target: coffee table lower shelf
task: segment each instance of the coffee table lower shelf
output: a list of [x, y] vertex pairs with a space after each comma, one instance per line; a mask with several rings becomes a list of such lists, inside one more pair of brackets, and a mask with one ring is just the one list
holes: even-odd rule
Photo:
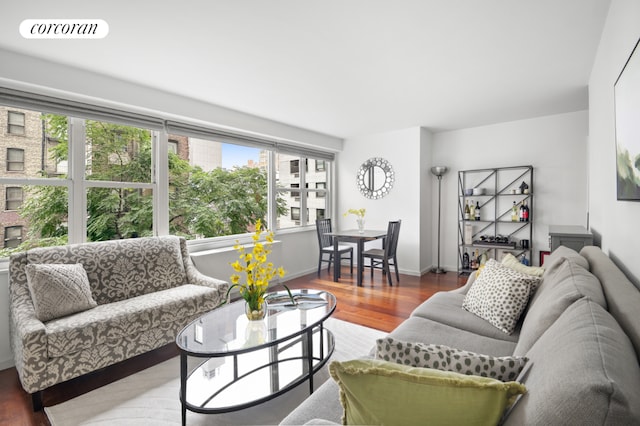
[[[287, 392], [304, 382], [309, 380], [309, 394], [313, 392], [313, 375], [324, 366], [331, 356], [335, 347], [335, 341], [332, 333], [320, 324], [284, 341], [256, 347], [251, 345], [245, 352], [236, 350], [234, 355], [222, 355], [214, 358], [209, 354], [198, 354], [181, 352], [181, 377], [180, 400], [182, 405], [183, 425], [186, 421], [186, 410], [206, 414], [218, 414], [236, 411], [263, 403]], [[189, 357], [207, 358], [189, 373], [188, 365]]]

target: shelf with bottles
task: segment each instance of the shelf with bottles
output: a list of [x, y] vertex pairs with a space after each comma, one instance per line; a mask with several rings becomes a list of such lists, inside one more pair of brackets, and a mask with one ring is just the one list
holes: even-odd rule
[[[520, 256], [525, 255], [530, 261], [533, 251], [531, 245], [533, 234], [533, 193], [533, 166], [517, 166], [513, 167], [493, 168], [458, 171], [458, 268], [460, 273], [469, 272], [463, 265], [463, 255], [465, 250], [478, 249], [489, 252], [490, 257], [498, 259], [503, 252], [510, 252]], [[491, 239], [503, 235], [508, 237], [508, 242], [499, 244], [478, 241], [482, 236]], [[479, 220], [475, 220], [477, 206], [480, 207]], [[527, 241], [527, 248], [521, 247], [522, 241]]]

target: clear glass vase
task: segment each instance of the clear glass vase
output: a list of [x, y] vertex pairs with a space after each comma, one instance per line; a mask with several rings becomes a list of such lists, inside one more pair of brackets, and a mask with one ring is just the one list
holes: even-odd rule
[[267, 306], [265, 302], [256, 306], [252, 306], [247, 302], [245, 302], [245, 313], [247, 317], [250, 321], [257, 321], [262, 320], [265, 318], [267, 311]]
[[357, 224], [359, 233], [364, 233], [365, 219], [361, 217], [358, 217], [357, 220]]

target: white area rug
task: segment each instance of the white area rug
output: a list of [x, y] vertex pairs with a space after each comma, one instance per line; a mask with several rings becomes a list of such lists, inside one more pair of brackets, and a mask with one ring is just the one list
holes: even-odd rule
[[[52, 426], [93, 425], [181, 425], [181, 419], [179, 398], [179, 356], [58, 405], [44, 408]], [[187, 412], [187, 425], [222, 425], [277, 424], [309, 395], [308, 382], [304, 383], [275, 399], [250, 408], [232, 413], [207, 415]], [[332, 331], [335, 337], [336, 347], [331, 360], [347, 360], [367, 354], [374, 345], [377, 338], [383, 337], [386, 333], [335, 319], [329, 318], [325, 323], [326, 328]], [[314, 376], [314, 384], [317, 388], [329, 378], [326, 366]]]

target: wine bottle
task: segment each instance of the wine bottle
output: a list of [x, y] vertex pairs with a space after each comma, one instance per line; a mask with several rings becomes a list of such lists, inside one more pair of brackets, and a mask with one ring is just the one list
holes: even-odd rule
[[524, 222], [529, 222], [530, 211], [528, 205], [525, 200], [524, 204], [525, 208], [524, 214], [525, 218]]
[[464, 212], [464, 216], [465, 220], [469, 220], [470, 218], [469, 200], [466, 200], [465, 208]]
[[463, 269], [469, 269], [470, 265], [469, 255], [465, 248], [465, 252], [464, 252], [462, 265]]
[[471, 200], [469, 208], [470, 210], [470, 215], [469, 219], [471, 220], [475, 220], [475, 206], [472, 200]]
[[481, 219], [480, 213], [480, 209], [479, 202], [476, 203], [475, 212], [475, 219], [476, 221], [480, 221]]
[[511, 219], [513, 222], [517, 222], [519, 220], [518, 215], [518, 209], [516, 203], [516, 201], [513, 201], [512, 212]]
[[520, 205], [519, 216], [519, 220], [520, 222], [524, 222], [524, 210], [525, 210], [524, 206], [524, 202], [523, 201]]

